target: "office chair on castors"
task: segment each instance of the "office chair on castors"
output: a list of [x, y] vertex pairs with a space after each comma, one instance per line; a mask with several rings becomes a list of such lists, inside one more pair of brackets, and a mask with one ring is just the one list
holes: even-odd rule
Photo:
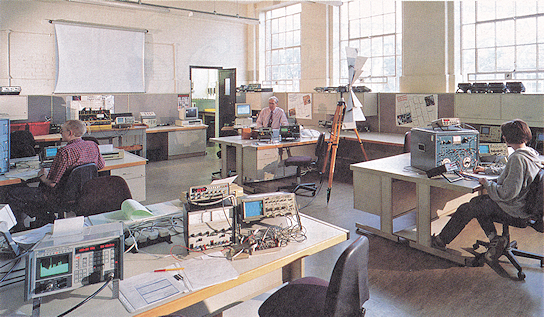
[[316, 183], [301, 183], [302, 168], [309, 168], [310, 166], [318, 164], [322, 160], [323, 152], [324, 148], [326, 148], [325, 143], [324, 133], [320, 133], [316, 146], [315, 155], [318, 159], [315, 162], [311, 156], [291, 156], [287, 158], [284, 162], [284, 167], [293, 166], [297, 166], [296, 177], [296, 182], [291, 185], [279, 187], [278, 190], [284, 190], [286, 189], [296, 194], [300, 190], [305, 190], [311, 193], [311, 196], [315, 196], [317, 189]]
[[336, 262], [329, 282], [315, 277], [306, 277], [290, 282], [271, 295], [259, 308], [258, 313], [260, 317], [272, 317], [287, 316], [291, 317], [304, 316], [314, 316], [357, 317], [364, 316], [365, 312], [363, 305], [369, 298], [368, 277], [368, 258], [369, 242], [367, 237], [361, 236], [344, 250]]
[[95, 178], [87, 182], [83, 187], [82, 192], [77, 204], [76, 213], [77, 216], [88, 216], [105, 212], [113, 211], [121, 209], [122, 202], [127, 199], [131, 199], [132, 197], [129, 187], [125, 180], [119, 176], [111, 175], [113, 176], [103, 176]]
[[[501, 255], [505, 255], [512, 264], [518, 271], [517, 277], [522, 281], [527, 276], [523, 273], [522, 268], [515, 256], [523, 257], [540, 260], [540, 266], [544, 267], [544, 256], [529, 252], [517, 249], [517, 241], [510, 241], [509, 227], [512, 226], [520, 228], [532, 227], [539, 232], [544, 233], [543, 211], [544, 207], [543, 198], [544, 192], [543, 188], [544, 184], [544, 170], [540, 170], [533, 181], [530, 185], [527, 194], [526, 213], [532, 216], [528, 218], [517, 218], [508, 222], [496, 221], [494, 222], [502, 223], [503, 227], [502, 236], [507, 239], [507, 245]], [[485, 257], [485, 253], [477, 255], [473, 263], [475, 265], [483, 265]], [[488, 249], [491, 243], [477, 240], [473, 247], [475, 251], [479, 246], [483, 246]]]

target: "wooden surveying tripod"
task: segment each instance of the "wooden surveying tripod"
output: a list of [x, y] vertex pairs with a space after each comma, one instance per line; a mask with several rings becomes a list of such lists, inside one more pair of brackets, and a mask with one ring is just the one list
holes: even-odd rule
[[[340, 133], [346, 109], [346, 105], [341, 92], [341, 99], [338, 101], [334, 116], [329, 140], [327, 142], [328, 145], [324, 163], [321, 172], [323, 175], [326, 169], [330, 158], [330, 163], [328, 179], [327, 200], [327, 204], [328, 204], [332, 187], [336, 158], [337, 151], [339, 144]], [[356, 135], [362, 151], [365, 161], [369, 161], [362, 142], [360, 138], [359, 134], [356, 128], [353, 129]]]

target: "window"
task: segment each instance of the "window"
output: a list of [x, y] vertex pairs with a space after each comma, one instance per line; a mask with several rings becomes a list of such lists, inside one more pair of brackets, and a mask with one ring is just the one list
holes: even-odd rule
[[284, 92], [288, 91], [297, 93], [300, 89], [301, 67], [300, 41], [301, 19], [301, 3], [267, 11], [261, 17], [261, 25], [264, 25], [264, 36], [260, 38], [264, 40], [264, 68], [265, 78], [262, 82], [263, 86], [273, 88], [274, 91]]
[[364, 66], [360, 81], [356, 81], [354, 85], [365, 85], [373, 91], [386, 92], [394, 92], [398, 90], [401, 73], [401, 53], [402, 18], [401, 1], [383, 1], [351, 0], [340, 7], [339, 17], [340, 21], [335, 21], [339, 26], [339, 47], [335, 47], [336, 52], [333, 53], [335, 65], [340, 71], [335, 73], [339, 79], [338, 84], [344, 85], [348, 83], [348, 72], [345, 49], [347, 47], [358, 48], [358, 54], [369, 58]]
[[458, 11], [460, 18], [460, 69], [462, 76], [462, 81], [475, 82], [503, 82], [511, 80], [523, 82], [527, 92], [536, 93], [544, 93], [544, 1], [482, 1], [472, 2], [464, 1], [459, 3]]

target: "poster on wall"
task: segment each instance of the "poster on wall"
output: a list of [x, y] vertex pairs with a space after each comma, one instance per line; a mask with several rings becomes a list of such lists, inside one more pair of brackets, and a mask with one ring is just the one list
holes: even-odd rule
[[438, 119], [438, 94], [396, 94], [396, 126], [405, 127], [426, 127], [434, 120]]
[[178, 111], [181, 111], [181, 108], [185, 108], [190, 107], [190, 98], [189, 94], [181, 94], [179, 95], [178, 96]]
[[308, 93], [306, 94], [288, 94], [288, 111], [287, 116], [292, 118], [301, 119], [312, 119], [312, 95]]

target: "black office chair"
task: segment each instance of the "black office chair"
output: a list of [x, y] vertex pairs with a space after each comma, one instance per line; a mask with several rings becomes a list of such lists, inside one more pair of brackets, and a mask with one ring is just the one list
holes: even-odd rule
[[69, 171], [66, 171], [59, 182], [54, 188], [52, 193], [49, 197], [48, 202], [53, 212], [58, 213], [62, 217], [61, 213], [75, 212], [78, 200], [81, 195], [84, 185], [90, 180], [98, 176], [98, 167], [93, 163], [86, 163], [73, 168]]
[[93, 136], [89, 136], [85, 135], [87, 136], [82, 136], [81, 139], [87, 141], [92, 141], [96, 143], [98, 145], [100, 144], [97, 138]]
[[15, 158], [30, 157], [36, 155], [36, 149], [35, 151], [36, 143], [34, 137], [30, 131], [24, 130], [16, 131], [11, 132], [10, 137], [10, 158]]
[[364, 316], [365, 312], [363, 305], [369, 298], [368, 277], [368, 260], [369, 242], [367, 237], [361, 236], [341, 254], [336, 263], [329, 282], [315, 277], [305, 277], [289, 283], [271, 295], [260, 307], [258, 311], [260, 317], [285, 316], [293, 317], [300, 316], [343, 316], [348, 317]]
[[297, 166], [296, 177], [296, 183], [286, 186], [282, 186], [277, 189], [280, 190], [288, 190], [296, 194], [300, 190], [304, 190], [311, 193], [311, 196], [315, 196], [317, 189], [316, 183], [301, 183], [302, 168], [308, 168], [314, 164], [319, 169], [319, 164], [322, 160], [326, 149], [325, 134], [321, 133], [318, 138], [316, 146], [315, 155], [318, 158], [315, 162], [311, 156], [291, 156], [284, 160], [284, 166]]
[[76, 214], [78, 216], [88, 216], [105, 212], [113, 211], [121, 209], [121, 204], [127, 199], [131, 199], [132, 198], [130, 190], [125, 180], [119, 176], [101, 176], [90, 180], [84, 185], [77, 203]]
[[[544, 267], [544, 256], [529, 252], [517, 249], [517, 241], [510, 241], [509, 226], [521, 228], [531, 227], [538, 232], [544, 233], [544, 226], [543, 215], [544, 205], [543, 201], [544, 189], [544, 170], [541, 169], [529, 187], [527, 196], [526, 213], [532, 216], [528, 218], [524, 219], [519, 218], [509, 222], [504, 222], [496, 221], [494, 222], [502, 223], [503, 227], [502, 236], [507, 238], [508, 243], [507, 246], [501, 255], [506, 256], [511, 263], [518, 271], [517, 276], [521, 281], [527, 276], [523, 273], [522, 268], [515, 256], [519, 256], [534, 259], [540, 260], [540, 266]], [[477, 240], [473, 247], [475, 251], [479, 246], [483, 246], [489, 250], [489, 242]], [[473, 265], [483, 265], [485, 253], [477, 255]]]

